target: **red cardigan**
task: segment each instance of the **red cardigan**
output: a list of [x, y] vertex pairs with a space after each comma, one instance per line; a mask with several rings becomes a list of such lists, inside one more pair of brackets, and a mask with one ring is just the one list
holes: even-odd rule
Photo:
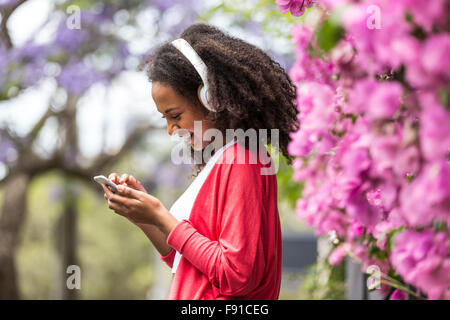
[[[173, 249], [165, 256], [161, 256], [162, 260], [172, 267], [176, 249], [183, 255], [172, 281], [168, 299], [278, 299], [280, 290], [282, 251], [280, 220], [277, 205], [277, 185], [276, 174], [268, 175], [260, 175], [261, 168], [270, 167], [271, 163], [262, 164], [259, 157], [254, 165], [248, 162], [250, 152], [237, 143], [225, 150], [213, 167], [199, 192], [192, 209], [189, 220], [182, 220], [169, 234], [167, 242]], [[246, 164], [239, 164], [237, 154], [238, 148], [246, 154]], [[226, 156], [227, 163], [221, 161]], [[234, 157], [230, 164], [229, 157]]]

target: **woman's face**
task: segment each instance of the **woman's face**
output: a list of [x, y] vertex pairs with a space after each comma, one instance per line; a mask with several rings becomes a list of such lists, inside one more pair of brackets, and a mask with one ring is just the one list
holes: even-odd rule
[[[185, 97], [179, 94], [171, 87], [165, 84], [158, 82], [152, 82], [152, 97], [156, 105], [157, 109], [167, 121], [167, 130], [169, 135], [174, 134], [177, 130], [184, 129], [190, 133], [191, 137], [190, 142], [194, 150], [200, 150], [207, 146], [212, 141], [203, 141], [203, 132], [212, 127], [205, 119], [205, 112], [198, 107], [196, 107]], [[202, 121], [201, 129], [201, 136], [194, 135], [194, 121]]]

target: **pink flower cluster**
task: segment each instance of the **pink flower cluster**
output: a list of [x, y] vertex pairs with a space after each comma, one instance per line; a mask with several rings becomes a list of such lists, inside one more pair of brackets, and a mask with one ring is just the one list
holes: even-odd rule
[[448, 289], [450, 285], [450, 260], [448, 257], [448, 247], [450, 239], [450, 234], [442, 232], [434, 233], [432, 230], [418, 231], [407, 230], [399, 234], [395, 239], [396, 244], [393, 248], [391, 256], [392, 265], [403, 275], [405, 281], [409, 283], [413, 283], [420, 289], [427, 293], [430, 299], [450, 299], [450, 293]]
[[[449, 1], [404, 0], [392, 1], [383, 0], [347, 1], [317, 1], [325, 20], [328, 12], [337, 12], [344, 32], [330, 51], [321, 50], [314, 35], [317, 31], [302, 25], [295, 25], [291, 31], [295, 49], [296, 62], [290, 72], [290, 76], [297, 86], [296, 104], [299, 111], [300, 130], [291, 135], [292, 140], [288, 147], [289, 153], [297, 157], [293, 164], [295, 180], [305, 182], [302, 196], [297, 203], [297, 215], [315, 228], [317, 236], [335, 232], [341, 242], [330, 257], [330, 263], [338, 263], [348, 250], [363, 261], [363, 268], [376, 263], [383, 272], [392, 274], [422, 295], [432, 299], [450, 299], [450, 106], [450, 36], [447, 19], [450, 13]], [[293, 10], [294, 6], [302, 1], [277, 1], [281, 11]], [[390, 299], [406, 298], [404, 293], [396, 291]]]
[[304, 13], [306, 8], [310, 8], [314, 3], [314, 1], [312, 0], [276, 0], [276, 2], [279, 7], [281, 12], [284, 13], [290, 11], [292, 15], [296, 16], [300, 16]]

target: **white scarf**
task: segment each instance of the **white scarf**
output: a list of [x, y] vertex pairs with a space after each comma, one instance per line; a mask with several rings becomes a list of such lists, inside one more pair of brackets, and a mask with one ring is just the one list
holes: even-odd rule
[[[217, 161], [221, 154], [229, 147], [235, 144], [237, 141], [233, 139], [214, 153], [214, 154], [208, 161], [204, 167], [182, 195], [176, 200], [172, 206], [169, 211], [177, 220], [181, 221], [185, 219], [189, 219], [192, 208], [198, 194], [202, 186], [209, 174], [214, 165]], [[174, 260], [172, 269], [172, 273], [175, 273], [176, 271], [182, 255], [177, 251]]]

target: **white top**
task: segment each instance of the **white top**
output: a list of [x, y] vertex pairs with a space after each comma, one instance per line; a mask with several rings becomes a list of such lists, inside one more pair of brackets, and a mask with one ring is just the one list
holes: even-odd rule
[[[217, 161], [221, 154], [229, 147], [233, 145], [238, 141], [232, 140], [215, 152], [214, 154], [208, 161], [204, 167], [195, 178], [183, 194], [176, 200], [172, 206], [169, 211], [177, 220], [181, 221], [185, 219], [189, 219], [192, 208], [198, 194], [202, 186], [209, 174], [212, 168]], [[172, 269], [172, 273], [175, 273], [176, 271], [182, 255], [177, 251], [174, 260]]]

